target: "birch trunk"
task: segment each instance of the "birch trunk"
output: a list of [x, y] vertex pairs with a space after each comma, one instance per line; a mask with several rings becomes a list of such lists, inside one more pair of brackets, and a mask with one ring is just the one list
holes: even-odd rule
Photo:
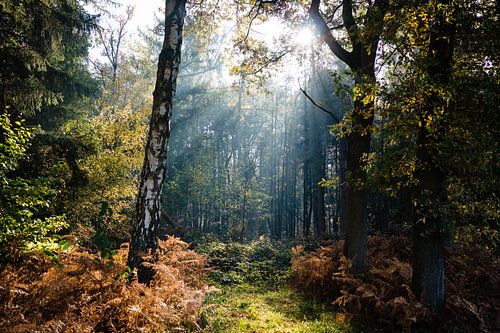
[[170, 122], [173, 98], [175, 94], [177, 77], [181, 58], [182, 32], [184, 21], [186, 0], [165, 0], [165, 32], [162, 50], [159, 56], [156, 85], [153, 95], [153, 105], [148, 137], [145, 149], [145, 155], [136, 207], [136, 215], [131, 224], [131, 238], [128, 265], [132, 268], [138, 268], [138, 278], [140, 283], [149, 283], [154, 273], [142, 265], [142, 256], [146, 254], [148, 250], [156, 248], [157, 244], [162, 204], [161, 195], [166, 173], [167, 161], [167, 147], [170, 131]]

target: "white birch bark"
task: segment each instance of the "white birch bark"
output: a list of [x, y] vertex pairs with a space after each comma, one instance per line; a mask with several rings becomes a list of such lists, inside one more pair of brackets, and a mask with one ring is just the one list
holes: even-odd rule
[[153, 105], [148, 137], [145, 149], [145, 156], [136, 206], [136, 214], [131, 224], [131, 239], [128, 263], [131, 268], [139, 267], [139, 282], [147, 282], [152, 276], [151, 272], [141, 275], [141, 255], [146, 254], [148, 249], [153, 249], [157, 247], [158, 232], [160, 225], [160, 220], [162, 204], [162, 190], [167, 168], [167, 145], [170, 133], [170, 122], [173, 98], [176, 91], [176, 84], [181, 58], [182, 32], [184, 21], [186, 0], [165, 0], [165, 32], [162, 50], [159, 56], [156, 85], [153, 95]]

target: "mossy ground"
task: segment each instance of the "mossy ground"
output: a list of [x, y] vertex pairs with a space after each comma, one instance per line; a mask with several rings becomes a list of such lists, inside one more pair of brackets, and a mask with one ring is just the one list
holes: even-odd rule
[[308, 299], [289, 287], [283, 286], [275, 289], [267, 285], [247, 284], [239, 284], [230, 286], [224, 286], [219, 293], [213, 293], [206, 300], [201, 317], [201, 325], [204, 332], [220, 333], [320, 333], [353, 332], [348, 323], [343, 322], [343, 316], [335, 313], [328, 305], [317, 303]]

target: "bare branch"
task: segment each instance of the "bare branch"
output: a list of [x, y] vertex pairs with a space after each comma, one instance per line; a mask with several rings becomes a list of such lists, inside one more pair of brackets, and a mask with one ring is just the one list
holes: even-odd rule
[[326, 113], [332, 117], [336, 122], [336, 123], [340, 123], [341, 120], [331, 111], [328, 110], [321, 106], [313, 100], [311, 96], [301, 87], [300, 82], [299, 83], [299, 88], [301, 91], [305, 96], [311, 103], [322, 111]]
[[253, 71], [246, 73], [244, 73], [245, 76], [249, 76], [257, 74], [261, 72], [271, 64], [278, 62], [280, 60], [286, 55], [292, 52], [296, 48], [290, 48], [267, 59], [260, 67]]
[[342, 1], [340, 4], [336, 6], [332, 12], [332, 14], [331, 15], [326, 17], [326, 21], [329, 22], [331, 22], [334, 18], [335, 15], [338, 10], [342, 5]]
[[257, 1], [252, 7], [249, 12], [249, 16], [258, 4], [258, 6], [256, 12], [250, 20], [246, 34], [246, 35], [243, 40], [246, 43], [251, 30], [251, 28], [253, 24], [253, 22], [257, 17], [259, 15], [262, 4], [262, 2], [261, 1]]
[[339, 25], [331, 27], [330, 30], [337, 30], [341, 29], [345, 27], [344, 24], [339, 24]]

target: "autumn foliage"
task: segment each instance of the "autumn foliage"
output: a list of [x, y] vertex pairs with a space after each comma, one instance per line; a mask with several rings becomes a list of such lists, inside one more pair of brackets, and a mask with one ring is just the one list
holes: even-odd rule
[[150, 287], [140, 284], [134, 280], [128, 281], [126, 268], [127, 246], [123, 246], [112, 259], [103, 259], [97, 254], [92, 254], [77, 246], [71, 252], [61, 255], [59, 263], [55, 265], [48, 258], [33, 255], [22, 267], [6, 267], [0, 276], [0, 326], [4, 331], [15, 332], [92, 332], [179, 331], [192, 330], [196, 328], [196, 314], [203, 301], [208, 288], [205, 282], [205, 258], [188, 249], [188, 244], [172, 237], [160, 242], [158, 250], [150, 254], [148, 260], [156, 272]]
[[[431, 314], [417, 299], [411, 290], [411, 264], [412, 256], [410, 241], [405, 237], [388, 237], [372, 236], [369, 240], [368, 262], [369, 266], [368, 271], [363, 275], [354, 276], [350, 271], [351, 263], [342, 255], [343, 241], [327, 244], [312, 252], [305, 252], [302, 246], [295, 247], [293, 251], [292, 266], [296, 285], [318, 294], [329, 301], [343, 314], [352, 319], [369, 320], [386, 329], [409, 332], [413, 327], [426, 327], [431, 319]], [[500, 312], [500, 264], [497, 259], [486, 256], [481, 251], [473, 252], [460, 248], [456, 248], [448, 251], [446, 259], [446, 325], [458, 332], [490, 332], [500, 328], [498, 316]]]

